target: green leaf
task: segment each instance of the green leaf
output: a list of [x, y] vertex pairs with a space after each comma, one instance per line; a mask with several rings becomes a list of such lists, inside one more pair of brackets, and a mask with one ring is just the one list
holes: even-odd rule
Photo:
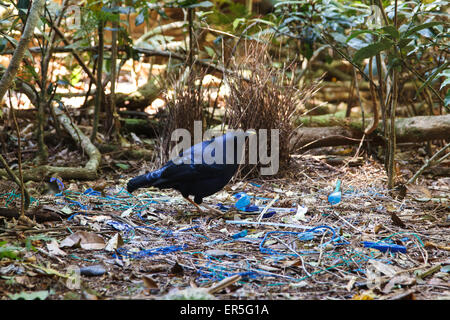
[[116, 163], [116, 166], [124, 170], [128, 170], [130, 167], [129, 165], [120, 163]]
[[186, 8], [192, 8], [201, 7], [205, 8], [212, 7], [213, 5], [213, 3], [209, 1], [203, 1], [203, 2], [191, 4], [192, 5], [187, 5]]
[[[447, 63], [442, 64], [439, 68], [428, 77], [425, 82], [421, 85], [417, 91], [416, 96], [421, 92], [423, 88], [429, 84], [438, 76], [440, 76], [445, 75], [444, 72], [440, 73], [443, 70], [449, 65], [448, 61]], [[449, 84], [450, 82], [450, 78], [447, 77], [447, 78], [441, 86], [440, 90], [441, 89], [446, 85], [445, 83]]]
[[135, 22], [135, 26], [138, 26], [142, 24], [145, 20], [148, 15], [148, 11], [149, 10], [145, 9], [141, 11], [137, 17], [136, 15]]
[[340, 43], [345, 44], [347, 42], [347, 38], [342, 33], [338, 32], [333, 32], [329, 34], [334, 38], [334, 40]]
[[414, 40], [410, 38], [401, 38], [398, 42], [397, 44], [401, 49], [405, 47]]
[[8, 247], [0, 247], [0, 260], [5, 257], [11, 259], [17, 259], [18, 257], [18, 248], [14, 247], [6, 246]]
[[44, 291], [38, 291], [29, 293], [25, 292], [22, 292], [14, 294], [8, 294], [9, 298], [13, 300], [36, 300], [36, 299], [40, 300], [44, 300], [49, 296], [50, 292], [46, 290], [42, 290]]
[[47, 90], [47, 94], [50, 95], [52, 94], [54, 87], [53, 83], [51, 82], [48, 87]]
[[400, 34], [398, 30], [393, 26], [391, 25], [389, 25], [382, 28], [381, 28], [385, 33], [389, 34], [392, 38], [397, 39], [401, 38], [400, 37]]
[[25, 22], [27, 17], [28, 8], [30, 7], [30, 0], [18, 0], [17, 5], [18, 13], [22, 21]]
[[355, 62], [360, 62], [363, 60], [374, 56], [382, 51], [384, 51], [392, 47], [394, 43], [390, 40], [386, 39], [382, 39], [382, 40], [376, 42], [368, 45], [368, 46], [362, 48], [355, 53], [354, 58]]
[[446, 107], [450, 106], [450, 90], [448, 90], [446, 96], [444, 100], [444, 103]]
[[205, 46], [204, 48], [208, 54], [211, 58], [215, 56], [216, 54], [214, 50], [210, 47], [209, 46]]
[[72, 86], [74, 86], [81, 80], [82, 74], [82, 68], [78, 66], [72, 70], [70, 77], [70, 82]]
[[8, 42], [4, 37], [0, 39], [0, 53], [3, 52], [6, 47], [6, 46], [8, 43]]
[[379, 33], [378, 32], [374, 30], [358, 30], [353, 32], [352, 32], [347, 39], [346, 42], [348, 42], [354, 38], [362, 34], [370, 33], [375, 35]]
[[[441, 72], [436, 76], [440, 77], [445, 76], [446, 78], [443, 82], [440, 87], [440, 91], [441, 90], [446, 86], [450, 84], [450, 69], [448, 69]], [[448, 66], [448, 63], [447, 63], [443, 65], [446, 66], [444, 67]], [[438, 71], [440, 71], [439, 69]]]
[[245, 22], [245, 18], [236, 18], [233, 22], [232, 24], [233, 28], [233, 30], [237, 30], [236, 29], [240, 24]]
[[29, 71], [35, 80], [39, 80], [39, 76], [33, 66], [29, 65], [25, 65], [24, 67]]
[[430, 22], [422, 24], [423, 25], [416, 26], [402, 33], [401, 37], [404, 38], [408, 37], [413, 34], [421, 30], [425, 29], [442, 24], [444, 24], [446, 23], [442, 21], [442, 22], [437, 21], [435, 22]]

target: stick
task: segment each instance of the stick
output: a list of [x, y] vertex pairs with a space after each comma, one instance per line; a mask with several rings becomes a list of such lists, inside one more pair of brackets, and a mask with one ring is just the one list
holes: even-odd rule
[[450, 156], [450, 153], [449, 153], [445, 155], [441, 158], [437, 160], [436, 159], [442, 155], [445, 151], [446, 149], [450, 147], [450, 143], [446, 145], [437, 152], [428, 160], [425, 163], [414, 175], [414, 176], [410, 178], [406, 184], [410, 184], [414, 183], [418, 176], [422, 174], [424, 170], [425, 170], [430, 166], [433, 164], [437, 164], [441, 162]]

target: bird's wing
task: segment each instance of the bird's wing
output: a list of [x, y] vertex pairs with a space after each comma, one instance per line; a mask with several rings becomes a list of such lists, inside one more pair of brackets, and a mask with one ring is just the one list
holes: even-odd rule
[[165, 169], [160, 178], [169, 181], [180, 181], [199, 180], [203, 179], [217, 176], [223, 174], [223, 173], [227, 165], [209, 164], [178, 164], [172, 163], [167, 165]]
[[[231, 151], [227, 151], [226, 140], [226, 135], [199, 143], [186, 150], [182, 151], [178, 156], [171, 160], [165, 165], [157, 183], [159, 185], [168, 185], [179, 182], [185, 182], [213, 178], [224, 175], [228, 175], [232, 171], [237, 168], [236, 165], [229, 164], [228, 157], [230, 154], [232, 159], [234, 154], [233, 148]], [[205, 163], [207, 158], [210, 161], [216, 161], [215, 155], [217, 154], [218, 160], [223, 162], [223, 164], [217, 163]]]

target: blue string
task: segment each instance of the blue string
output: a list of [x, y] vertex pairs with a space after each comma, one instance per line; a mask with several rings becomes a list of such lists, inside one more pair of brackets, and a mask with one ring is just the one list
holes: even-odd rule
[[130, 253], [128, 249], [122, 248], [118, 248], [114, 254], [113, 255], [114, 258], [120, 258], [125, 257], [135, 259], [141, 259], [146, 257], [150, 257], [156, 255], [165, 255], [174, 252], [182, 250], [184, 250], [188, 246], [185, 244], [181, 246], [172, 246], [160, 247], [144, 250], [134, 253], [135, 252]]
[[[274, 234], [293, 235], [301, 236], [313, 232], [318, 232], [322, 229], [329, 229], [332, 233], [332, 239], [329, 241], [321, 245], [323, 246], [341, 239], [341, 237], [336, 235], [335, 230], [331, 227], [324, 225], [314, 227], [308, 230], [303, 232], [281, 231], [273, 231], [267, 232], [260, 243], [259, 248], [261, 253], [264, 253], [273, 255], [277, 254], [282, 255], [295, 256], [295, 254], [287, 253], [281, 253], [275, 250], [268, 248], [264, 248], [264, 244], [268, 237]], [[348, 244], [348, 242], [344, 241], [340, 243], [335, 243], [335, 245], [341, 245]]]

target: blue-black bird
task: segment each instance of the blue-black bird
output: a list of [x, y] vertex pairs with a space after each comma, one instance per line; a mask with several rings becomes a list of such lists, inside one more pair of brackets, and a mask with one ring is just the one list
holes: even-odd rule
[[[196, 144], [190, 148], [183, 151], [176, 157], [170, 160], [162, 167], [154, 171], [136, 177], [130, 180], [127, 185], [127, 191], [130, 193], [140, 188], [153, 186], [162, 189], [166, 189], [171, 188], [179, 191], [185, 199], [194, 205], [201, 211], [204, 211], [198, 206], [203, 203], [203, 198], [211, 195], [221, 190], [231, 179], [238, 169], [244, 148], [246, 132], [240, 131], [233, 131], [221, 136]], [[194, 201], [190, 200], [189, 196], [194, 196]], [[219, 211], [208, 207], [214, 211]]]

